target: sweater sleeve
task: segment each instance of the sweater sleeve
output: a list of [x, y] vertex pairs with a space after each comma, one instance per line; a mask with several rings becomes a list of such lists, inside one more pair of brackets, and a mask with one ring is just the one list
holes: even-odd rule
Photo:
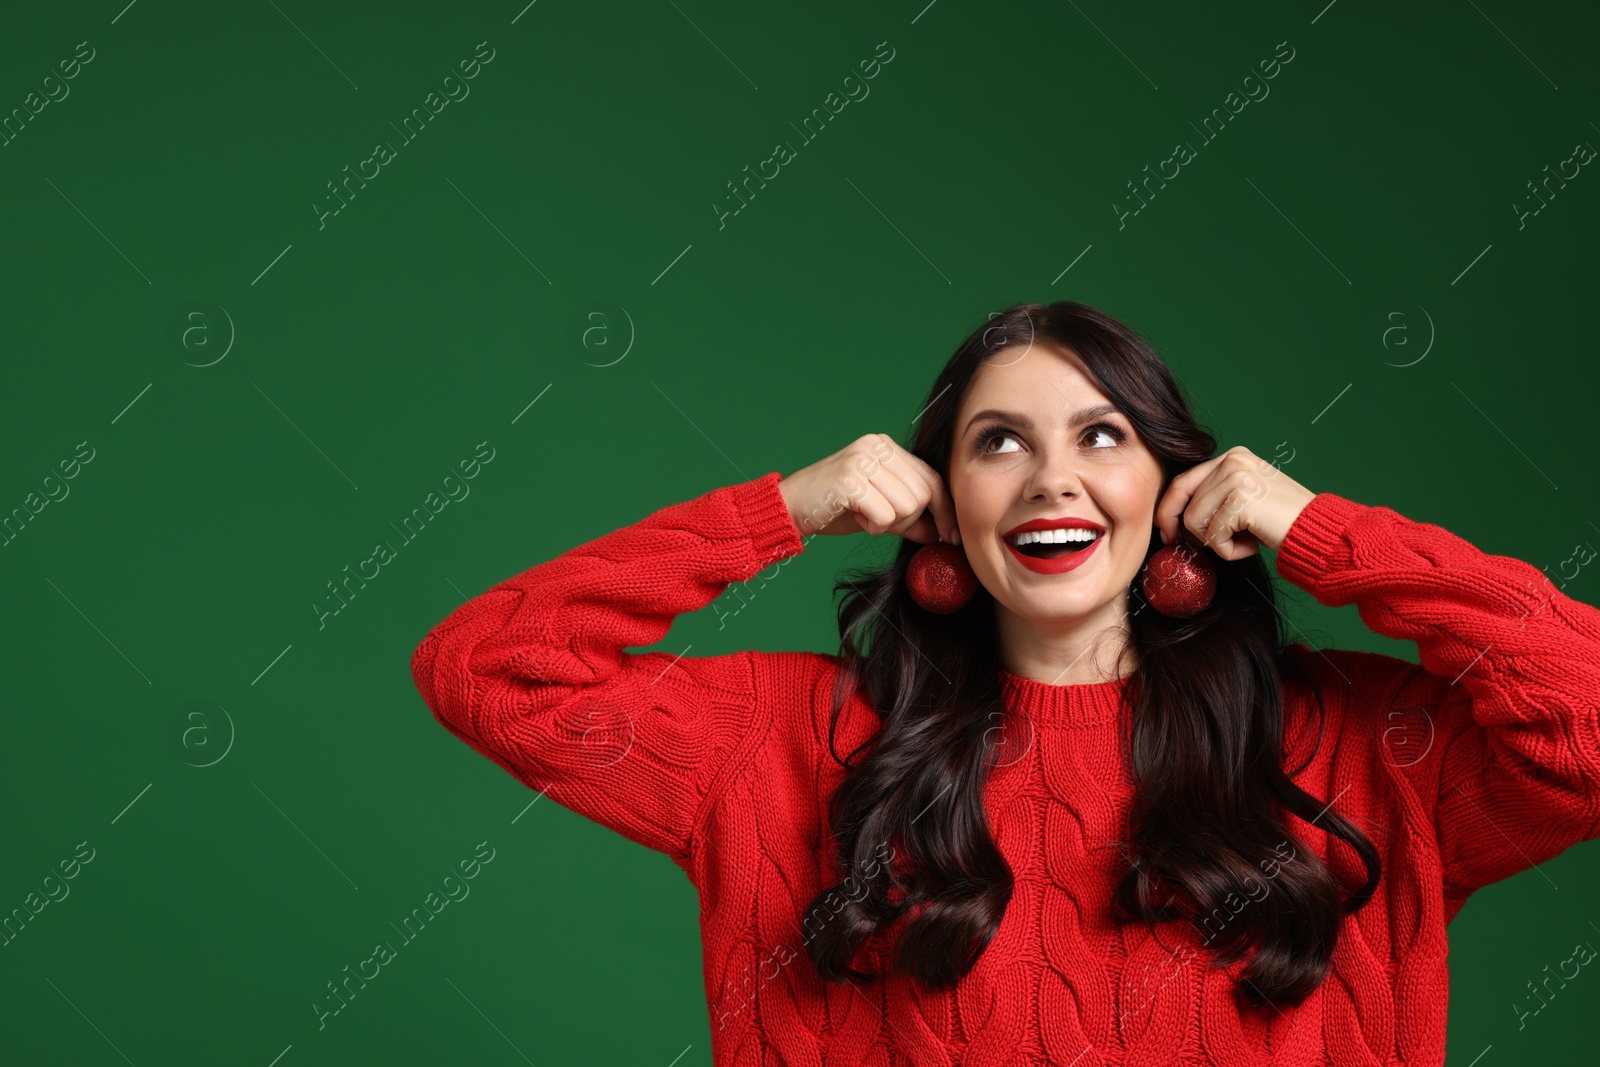
[[778, 490], [776, 471], [665, 508], [507, 579], [457, 607], [415, 648], [411, 663], [415, 684], [440, 725], [540, 794], [686, 866], [701, 813], [756, 721], [755, 673], [750, 652], [692, 658], [660, 652], [628, 654], [622, 650], [664, 638], [677, 614], [702, 609], [728, 587], [801, 552], [803, 542]]
[[1388, 507], [1364, 505], [1330, 493], [1320, 493], [1298, 515], [1277, 554], [1278, 572], [1329, 607], [1355, 603], [1364, 622], [1380, 635], [1416, 642], [1420, 661], [1382, 687], [1430, 717], [1435, 777], [1434, 818], [1445, 882], [1461, 895], [1541, 863], [1574, 844], [1600, 835], [1600, 610], [1562, 594], [1539, 568], [1514, 558], [1487, 554], [1439, 526], [1409, 520]]

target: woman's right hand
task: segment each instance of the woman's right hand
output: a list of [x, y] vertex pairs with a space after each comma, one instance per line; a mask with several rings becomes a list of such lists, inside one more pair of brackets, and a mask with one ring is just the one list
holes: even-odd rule
[[839, 451], [780, 480], [777, 486], [801, 534], [893, 533], [922, 544], [938, 539], [959, 545], [959, 531], [950, 495], [937, 471], [919, 457], [899, 446], [888, 434], [874, 433], [862, 436]]

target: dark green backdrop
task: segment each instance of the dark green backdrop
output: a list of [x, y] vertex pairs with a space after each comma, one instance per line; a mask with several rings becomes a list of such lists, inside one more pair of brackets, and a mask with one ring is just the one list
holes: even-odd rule
[[[1487, 550], [1569, 573], [1575, 546], [1600, 543], [1590, 439], [1595, 393], [1592, 251], [1600, 199], [1585, 143], [1598, 144], [1593, 8], [1467, 2], [1189, 5], [721, 2], [376, 4], [105, 2], [8, 9], [0, 39], [0, 201], [5, 219], [3, 513], [22, 508], [0, 552], [7, 681], [0, 912], [67, 890], [0, 949], [5, 1061], [96, 1064], [710, 1063], [694, 891], [673, 863], [535, 796], [435, 724], [408, 674], [411, 650], [456, 604], [510, 575], [667, 504], [774, 469], [789, 473], [871, 430], [903, 434], [937, 368], [971, 327], [1015, 300], [1073, 297], [1103, 307], [1145, 333], [1176, 370], [1222, 442], [1280, 458], [1297, 481], [1444, 525]], [[1590, 1053], [1600, 979], [1582, 977], [1518, 1030], [1527, 982], [1600, 935], [1600, 846], [1586, 845], [1474, 896], [1453, 926], [1450, 1063], [1576, 1062]], [[860, 537], [818, 541], [724, 626], [736, 600], [680, 621], [662, 649], [832, 649], [831, 576], [882, 544]], [[314, 1003], [481, 844], [492, 860], [354, 1001], [319, 1030]], [[336, 616], [327, 590], [484, 442], [494, 459]], [[1352, 608], [1327, 612], [1285, 583], [1296, 622], [1316, 641], [1416, 658], [1414, 648], [1371, 635]], [[763, 165], [781, 140], [793, 153], [738, 214], [728, 183]], [[1182, 142], [1193, 155], [1144, 203], [1130, 191]], [[341, 203], [328, 188], [347, 166], [372, 178]], [[1593, 603], [1600, 578], [1584, 569], [1566, 591]], [[892, 56], [869, 82], [844, 81], [875, 56]], [[807, 142], [798, 128], [815, 107], [831, 120]]]

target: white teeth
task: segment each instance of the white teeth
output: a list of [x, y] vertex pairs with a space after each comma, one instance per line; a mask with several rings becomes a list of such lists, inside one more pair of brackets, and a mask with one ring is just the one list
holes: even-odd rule
[[1054, 529], [1023, 532], [1010, 538], [1011, 543], [1018, 546], [1034, 543], [1050, 543], [1087, 542], [1092, 541], [1100, 535], [1100, 531], [1081, 528], [1058, 528]]

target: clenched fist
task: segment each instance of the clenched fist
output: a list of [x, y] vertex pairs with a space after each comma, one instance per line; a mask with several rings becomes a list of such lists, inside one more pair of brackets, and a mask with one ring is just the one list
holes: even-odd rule
[[1226, 561], [1254, 555], [1263, 545], [1277, 552], [1296, 518], [1316, 494], [1243, 446], [1234, 446], [1219, 456], [1203, 462], [1174, 477], [1156, 509], [1155, 522], [1165, 543], [1173, 543], [1182, 525]]
[[874, 535], [890, 532], [920, 543], [942, 540], [949, 543], [960, 543], [953, 505], [943, 480], [929, 464], [900, 446], [887, 434], [875, 433], [862, 436], [839, 451], [780, 480], [778, 487], [801, 534], [837, 535], [865, 531]]

